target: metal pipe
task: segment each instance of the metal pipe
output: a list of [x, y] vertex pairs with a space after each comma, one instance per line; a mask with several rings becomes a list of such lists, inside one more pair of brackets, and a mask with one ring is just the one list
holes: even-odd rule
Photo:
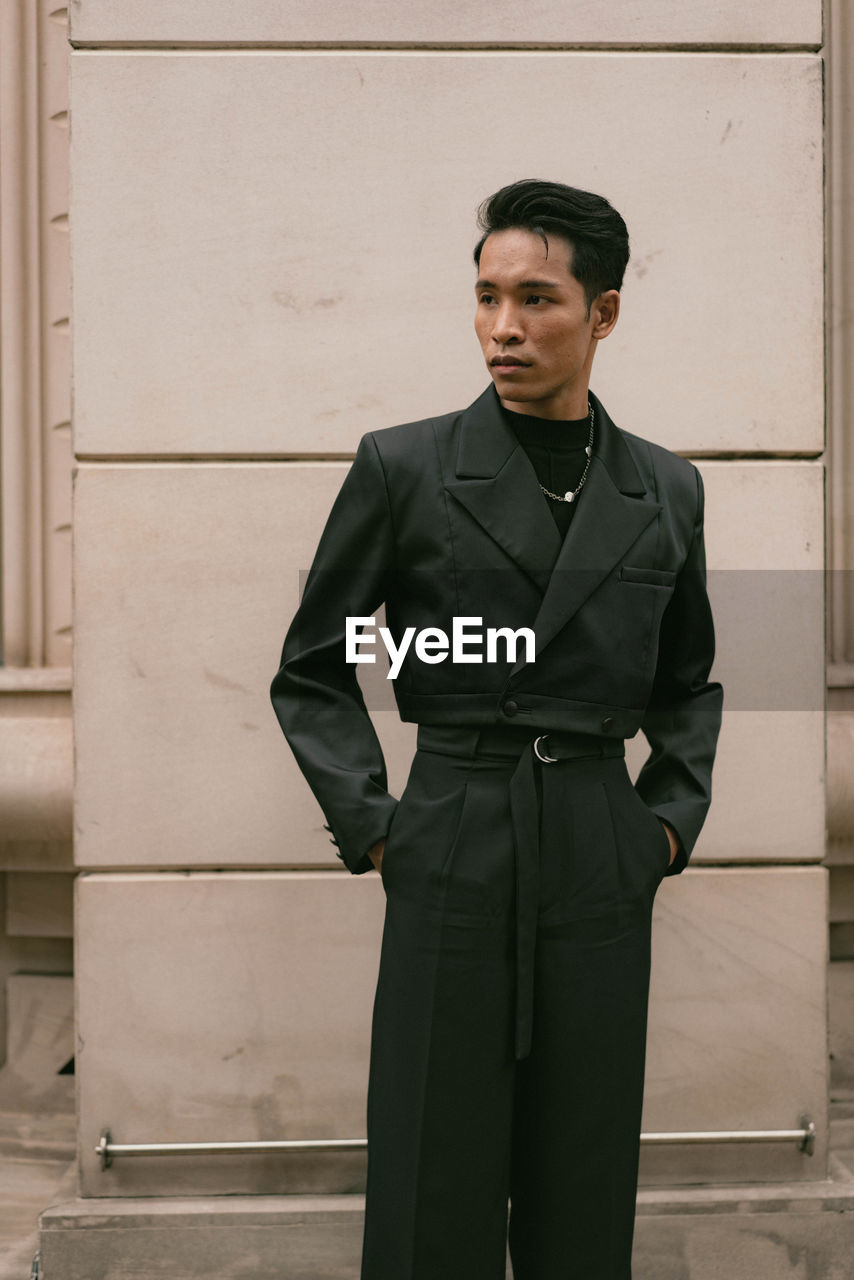
[[813, 1154], [815, 1138], [815, 1124], [804, 1116], [801, 1128], [774, 1130], [702, 1131], [646, 1133], [641, 1135], [641, 1143], [651, 1145], [678, 1144], [682, 1143], [695, 1144], [763, 1142], [797, 1142], [800, 1150], [809, 1155]]
[[[100, 1157], [102, 1170], [108, 1168], [116, 1156], [157, 1156], [276, 1153], [282, 1152], [367, 1150], [367, 1140], [363, 1138], [341, 1139], [174, 1143], [113, 1144], [109, 1130], [103, 1130], [94, 1152]], [[641, 1143], [645, 1145], [660, 1145], [745, 1142], [797, 1142], [800, 1152], [813, 1155], [816, 1131], [814, 1122], [807, 1116], [801, 1116], [799, 1128], [773, 1130], [704, 1131], [641, 1133]]]
[[177, 1143], [119, 1144], [112, 1142], [109, 1130], [103, 1130], [94, 1152], [101, 1158], [102, 1168], [110, 1167], [114, 1156], [149, 1156], [215, 1154], [251, 1154], [296, 1151], [325, 1151], [366, 1150], [367, 1139], [326, 1139]]

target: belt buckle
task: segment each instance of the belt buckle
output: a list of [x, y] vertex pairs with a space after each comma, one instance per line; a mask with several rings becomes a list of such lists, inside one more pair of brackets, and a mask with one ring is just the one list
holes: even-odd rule
[[535, 740], [533, 744], [534, 753], [539, 760], [545, 763], [551, 763], [558, 762], [558, 758], [542, 753], [539, 748], [540, 743], [547, 739], [548, 735], [540, 735]]

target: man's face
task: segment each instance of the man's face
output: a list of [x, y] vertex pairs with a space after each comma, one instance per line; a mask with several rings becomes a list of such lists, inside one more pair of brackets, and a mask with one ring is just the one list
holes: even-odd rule
[[619, 311], [619, 294], [615, 289], [602, 294], [593, 303], [589, 316], [584, 288], [571, 273], [572, 245], [560, 236], [548, 236], [548, 248], [539, 235], [524, 229], [510, 229], [490, 234], [482, 248], [476, 292], [475, 328], [488, 368], [503, 404], [516, 411], [550, 418], [583, 418], [587, 412], [587, 392], [592, 362], [598, 340], [612, 330]]

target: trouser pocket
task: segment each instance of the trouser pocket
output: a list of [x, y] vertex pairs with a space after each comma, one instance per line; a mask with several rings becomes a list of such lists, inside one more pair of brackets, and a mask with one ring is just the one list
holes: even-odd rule
[[608, 784], [621, 876], [628, 892], [644, 897], [653, 897], [670, 863], [670, 845], [667, 831], [660, 819], [639, 795], [628, 774], [623, 761], [617, 761], [618, 766]]

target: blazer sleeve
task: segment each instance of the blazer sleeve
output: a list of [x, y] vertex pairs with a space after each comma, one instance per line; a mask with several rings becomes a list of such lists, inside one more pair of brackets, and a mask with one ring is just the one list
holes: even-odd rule
[[307, 781], [326, 816], [339, 856], [355, 875], [373, 869], [366, 850], [386, 834], [398, 802], [388, 794], [385, 760], [356, 677], [356, 665], [346, 663], [345, 622], [347, 616], [371, 616], [385, 598], [394, 558], [393, 528], [384, 471], [375, 442], [370, 434], [362, 438], [354, 460], [332, 508], [306, 582], [302, 599], [284, 640], [280, 666], [271, 684], [271, 700], [282, 730]]
[[704, 493], [701, 475], [696, 469], [697, 505], [689, 551], [661, 623], [658, 658], [652, 693], [641, 726], [652, 749], [637, 779], [636, 790], [652, 810], [674, 828], [681, 845], [666, 875], [678, 874], [685, 868], [711, 803], [711, 775], [721, 720], [723, 696], [722, 685], [708, 679], [715, 653], [714, 627], [707, 589], [703, 527]]

